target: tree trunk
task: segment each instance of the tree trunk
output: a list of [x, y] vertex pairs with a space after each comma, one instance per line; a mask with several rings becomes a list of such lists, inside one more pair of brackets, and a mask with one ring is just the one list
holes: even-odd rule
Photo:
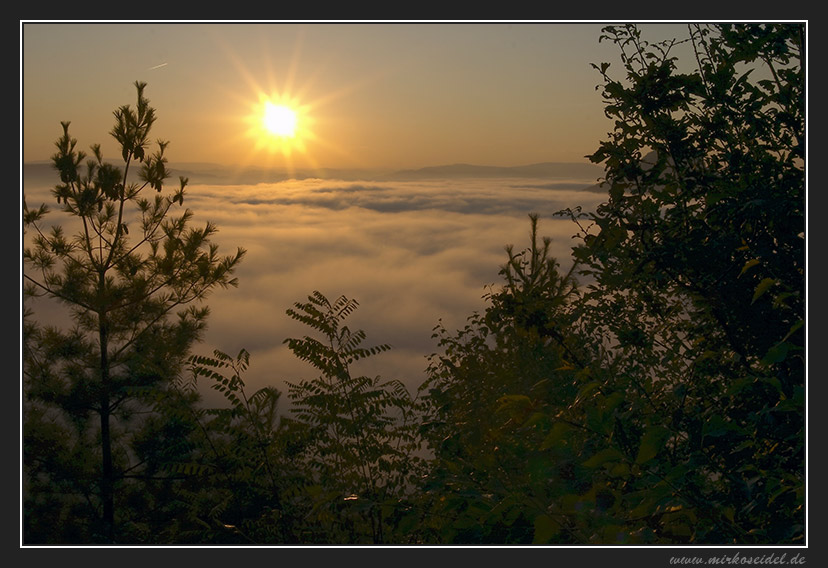
[[109, 363], [108, 358], [108, 327], [105, 313], [100, 316], [100, 327], [99, 331], [100, 343], [100, 364], [101, 384], [100, 407], [101, 433], [101, 458], [102, 462], [101, 479], [101, 495], [103, 511], [104, 536], [107, 542], [111, 544], [115, 542], [114, 517], [114, 487], [110, 423]]

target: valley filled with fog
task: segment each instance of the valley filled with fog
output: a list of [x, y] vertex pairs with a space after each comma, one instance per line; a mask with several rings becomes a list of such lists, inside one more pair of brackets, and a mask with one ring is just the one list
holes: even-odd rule
[[[561, 209], [579, 206], [591, 211], [606, 195], [594, 187], [602, 170], [589, 164], [554, 164], [532, 168], [484, 168], [457, 166], [371, 175], [332, 173], [335, 177], [257, 181], [256, 177], [233, 176], [231, 171], [172, 170], [171, 188], [181, 171], [191, 178], [184, 205], [193, 211], [193, 227], [209, 221], [219, 227], [215, 240], [221, 254], [231, 254], [240, 246], [248, 251], [237, 272], [239, 287], [216, 290], [206, 301], [211, 311], [205, 336], [196, 352], [209, 355], [215, 348], [234, 356], [243, 348], [252, 354], [245, 379], [252, 390], [270, 384], [286, 392], [285, 382], [315, 377], [315, 370], [292, 355], [282, 341], [311, 331], [287, 316], [285, 311], [317, 289], [331, 299], [344, 295], [360, 303], [348, 324], [367, 333], [366, 345], [389, 343], [392, 349], [357, 365], [355, 372], [402, 380], [414, 393], [424, 379], [428, 355], [437, 350], [431, 331], [440, 321], [448, 330], [460, 328], [474, 311], [483, 311], [488, 287], [501, 285], [498, 269], [506, 260], [505, 246], [512, 243], [518, 251], [529, 245], [529, 213], [540, 215], [540, 234], [551, 238], [553, 255], [567, 269], [577, 227], [568, 219], [553, 215]], [[67, 220], [49, 194], [53, 172], [43, 163], [24, 176], [25, 197], [30, 208], [42, 202], [53, 208], [46, 225]], [[205, 401], [221, 403], [223, 398], [204, 387]]]

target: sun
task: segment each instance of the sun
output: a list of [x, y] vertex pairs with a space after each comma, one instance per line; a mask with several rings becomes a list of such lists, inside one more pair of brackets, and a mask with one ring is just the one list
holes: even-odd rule
[[295, 138], [297, 130], [297, 113], [290, 107], [280, 104], [275, 104], [269, 100], [264, 102], [264, 107], [262, 119], [265, 129], [273, 135], [288, 138]]
[[247, 136], [253, 143], [252, 154], [268, 156], [289, 165], [298, 157], [309, 159], [309, 144], [317, 140], [314, 130], [314, 121], [312, 117], [312, 105], [302, 103], [299, 98], [285, 93], [267, 94], [260, 91], [256, 102], [250, 101], [249, 112], [246, 119], [248, 125]]
[[[361, 82], [338, 84], [337, 88], [320, 89], [314, 84], [321, 72], [299, 70], [298, 52], [283, 64], [271, 62], [263, 69], [249, 69], [244, 59], [230, 49], [227, 54], [235, 62], [241, 81], [230, 81], [220, 87], [233, 102], [233, 109], [228, 115], [219, 117], [227, 134], [223, 140], [227, 156], [232, 156], [240, 171], [250, 167], [293, 173], [320, 172], [331, 165], [322, 163], [332, 160], [352, 160], [350, 147], [334, 141], [340, 137], [330, 135], [341, 132], [344, 120], [331, 112], [331, 104], [361, 86]], [[269, 56], [266, 52], [263, 56], [266, 62]]]

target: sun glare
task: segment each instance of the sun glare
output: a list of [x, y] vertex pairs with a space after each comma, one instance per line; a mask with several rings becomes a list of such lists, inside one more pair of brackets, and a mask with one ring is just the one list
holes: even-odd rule
[[[249, 166], [275, 168], [292, 172], [300, 170], [318, 170], [324, 167], [323, 161], [333, 154], [340, 156], [349, 156], [347, 151], [329, 139], [331, 120], [324, 110], [325, 105], [351, 91], [355, 87], [346, 85], [336, 90], [319, 93], [312, 89], [310, 82], [297, 84], [298, 64], [295, 60], [288, 69], [268, 69], [264, 72], [256, 72], [246, 66], [244, 60], [230, 51], [230, 55], [236, 62], [240, 74], [247, 84], [248, 89], [227, 92], [238, 101], [240, 114], [228, 117], [232, 122], [240, 118], [245, 128], [238, 133], [239, 139], [227, 140], [233, 149], [247, 148], [247, 156], [239, 156], [239, 168], [243, 169]], [[267, 76], [266, 84], [261, 81], [263, 76]]]
[[266, 101], [264, 107], [263, 121], [266, 129], [274, 135], [284, 137], [292, 137], [296, 136], [297, 120], [296, 112], [287, 106], [274, 104], [270, 101]]
[[251, 103], [250, 112], [247, 118], [249, 128], [247, 134], [254, 143], [252, 150], [254, 154], [263, 153], [272, 157], [281, 156], [281, 160], [288, 166], [297, 157], [308, 159], [308, 143], [317, 139], [313, 131], [313, 121], [309, 113], [309, 106], [300, 103], [296, 98], [285, 95], [264, 94], [260, 92], [257, 103]]

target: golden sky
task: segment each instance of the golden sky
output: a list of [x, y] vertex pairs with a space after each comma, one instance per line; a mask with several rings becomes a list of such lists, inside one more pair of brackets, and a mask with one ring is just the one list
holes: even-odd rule
[[[101, 142], [105, 158], [119, 158], [110, 136], [115, 108], [135, 102], [134, 81], [142, 81], [158, 116], [152, 138], [171, 141], [166, 153], [174, 172], [176, 163], [207, 162], [236, 168], [255, 167], [395, 170], [462, 163], [511, 167], [542, 162], [584, 162], [613, 128], [602, 109], [599, 73], [589, 64], [609, 61], [615, 78], [623, 74], [616, 46], [598, 41], [603, 23], [335, 23], [106, 23], [22, 22], [21, 27], [21, 157], [24, 162], [48, 160], [67, 120], [80, 150]], [[219, 291], [210, 298], [211, 320], [202, 348], [235, 354], [242, 347], [252, 354], [249, 385], [256, 388], [298, 378], [309, 369], [289, 353], [282, 340], [308, 332], [284, 314], [286, 309], [317, 289], [332, 299], [342, 294], [361, 302], [354, 328], [365, 328], [371, 343], [389, 342], [393, 347], [369, 373], [402, 380], [413, 389], [419, 385], [426, 367], [425, 355], [435, 350], [432, 331], [437, 321], [458, 330], [473, 311], [483, 309], [486, 286], [498, 284], [505, 245], [528, 246], [528, 213], [540, 214], [542, 235], [552, 238], [553, 254], [567, 268], [576, 226], [554, 212], [569, 207], [593, 208], [606, 196], [583, 189], [595, 183], [602, 169], [578, 179], [418, 179], [390, 176], [289, 180], [244, 185], [192, 181], [186, 203], [200, 222], [208, 219], [221, 228], [216, 240], [227, 254], [242, 246], [249, 251], [238, 272], [240, 288]], [[268, 102], [295, 110], [296, 133], [283, 139], [266, 133], [263, 121]], [[56, 181], [29, 176], [22, 180], [30, 205], [52, 202], [49, 191]], [[646, 24], [644, 37], [655, 41], [686, 36], [686, 24]]]
[[[550, 23], [314, 23], [214, 22], [207, 23], [137, 22], [82, 23], [21, 21], [21, 146], [23, 162], [47, 160], [61, 131], [60, 122], [69, 120], [80, 149], [101, 142], [105, 156], [118, 156], [108, 134], [113, 124], [112, 110], [135, 101], [134, 81], [147, 82], [146, 94], [158, 115], [153, 138], [171, 141], [167, 154], [171, 162], [208, 162], [239, 166], [399, 169], [458, 163], [508, 166], [550, 161], [583, 161], [612, 127], [604, 116], [598, 85], [601, 77], [589, 64], [612, 60], [620, 71], [617, 48], [598, 39], [604, 22]], [[293, 137], [266, 136], [261, 122], [267, 100], [296, 110], [296, 131]], [[660, 24], [675, 27], [675, 36], [685, 33], [685, 24]]]

